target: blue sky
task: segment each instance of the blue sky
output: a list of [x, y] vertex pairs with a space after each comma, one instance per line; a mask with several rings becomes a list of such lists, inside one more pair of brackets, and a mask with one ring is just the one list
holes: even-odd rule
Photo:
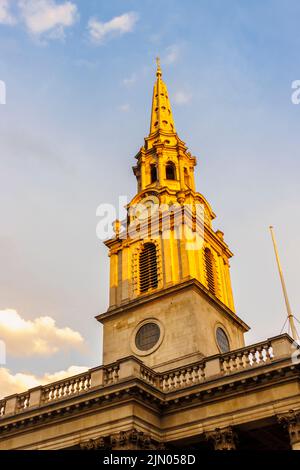
[[291, 83], [300, 78], [299, 2], [295, 0], [284, 1], [200, 0], [126, 1], [0, 0], [0, 80], [5, 81], [7, 89], [7, 104], [0, 106], [0, 262], [0, 310], [14, 309], [25, 322], [34, 322], [38, 317], [48, 316], [56, 321], [56, 328], [68, 327], [83, 336], [81, 347], [71, 341], [68, 348], [51, 353], [25, 355], [9, 352], [6, 367], [11, 376], [21, 372], [41, 377], [45, 371], [52, 373], [70, 366], [94, 366], [101, 362], [101, 330], [93, 317], [108, 307], [108, 260], [106, 249], [96, 237], [96, 207], [103, 202], [116, 203], [119, 195], [134, 196], [137, 184], [131, 170], [135, 155], [148, 132], [152, 90], [155, 74], [155, 56], [161, 56], [164, 77], [169, 89], [177, 131], [198, 159], [196, 174], [197, 189], [207, 197], [217, 215], [214, 227], [224, 230], [226, 240], [234, 253], [231, 272], [237, 312], [252, 328], [245, 339], [249, 343], [279, 334], [285, 319], [285, 311], [268, 228], [271, 223], [275, 226], [290, 297], [295, 314], [300, 318], [300, 295], [298, 286], [299, 246], [299, 197], [300, 107], [291, 102]]

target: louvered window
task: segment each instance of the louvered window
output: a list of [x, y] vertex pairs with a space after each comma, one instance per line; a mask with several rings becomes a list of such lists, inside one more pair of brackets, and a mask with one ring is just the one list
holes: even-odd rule
[[208, 288], [215, 296], [216, 294], [216, 288], [215, 269], [214, 260], [213, 256], [211, 252], [207, 247], [205, 250], [205, 260], [206, 272]]
[[176, 171], [175, 166], [173, 162], [168, 162], [166, 166], [166, 179], [171, 180], [175, 180], [176, 178]]
[[153, 183], [157, 181], [157, 168], [155, 164], [151, 164], [150, 168], [151, 172], [151, 183]]
[[139, 257], [139, 272], [140, 292], [143, 293], [158, 286], [157, 261], [157, 256], [156, 247], [154, 243], [146, 243], [143, 247]]

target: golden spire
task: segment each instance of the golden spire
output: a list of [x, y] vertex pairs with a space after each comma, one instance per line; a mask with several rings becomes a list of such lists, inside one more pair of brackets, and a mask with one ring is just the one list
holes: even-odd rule
[[176, 134], [175, 126], [170, 103], [168, 95], [168, 91], [166, 86], [162, 79], [162, 72], [159, 58], [156, 59], [157, 66], [156, 77], [157, 77], [153, 92], [152, 109], [151, 117], [150, 134], [151, 135], [161, 132], [170, 133]]

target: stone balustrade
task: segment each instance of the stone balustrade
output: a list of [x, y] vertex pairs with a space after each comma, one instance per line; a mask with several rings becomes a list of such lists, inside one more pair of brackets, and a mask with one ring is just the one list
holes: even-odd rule
[[50, 385], [48, 386], [42, 387], [41, 400], [42, 403], [48, 403], [58, 399], [64, 398], [80, 393], [90, 390], [91, 377], [89, 373], [83, 373], [85, 374], [78, 375], [74, 377], [68, 378]]
[[15, 394], [0, 400], [0, 419], [59, 401], [82, 395], [92, 391], [127, 381], [132, 378], [141, 380], [165, 393], [191, 386], [213, 379], [225, 377], [242, 371], [260, 367], [282, 359], [293, 361], [293, 357], [300, 355], [297, 346], [289, 336], [285, 334], [265, 341], [224, 354], [207, 357], [195, 363], [165, 372], [157, 372], [147, 366], [140, 360], [133, 356], [122, 359], [113, 364], [91, 369], [84, 373], [58, 381], [54, 383], [34, 388], [21, 394]]
[[271, 362], [273, 358], [273, 350], [269, 341], [265, 343], [261, 343], [239, 350], [233, 351], [221, 357], [220, 358], [221, 369], [224, 374], [229, 374], [233, 372], [237, 371], [241, 369], [246, 369], [255, 366], [259, 366]]
[[167, 373], [161, 374], [159, 383], [161, 390], [165, 392], [181, 388], [199, 383], [205, 381], [205, 362], [204, 360], [199, 363], [186, 367], [182, 367]]

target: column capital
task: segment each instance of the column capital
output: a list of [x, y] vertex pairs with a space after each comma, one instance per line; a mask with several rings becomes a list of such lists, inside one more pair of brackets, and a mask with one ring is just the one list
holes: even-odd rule
[[300, 409], [296, 410], [290, 410], [277, 416], [278, 422], [281, 424], [288, 430], [290, 438], [290, 441], [292, 448], [300, 449]]
[[105, 450], [109, 448], [110, 447], [106, 445], [105, 440], [103, 437], [98, 437], [100, 438], [92, 439], [80, 443], [80, 449], [83, 450]]
[[224, 428], [217, 428], [213, 431], [208, 431], [205, 435], [206, 440], [212, 441], [214, 445], [214, 450], [236, 450], [237, 435], [231, 427]]
[[155, 449], [155, 444], [152, 440], [150, 435], [144, 433], [134, 428], [126, 431], [121, 431], [110, 436], [110, 441], [112, 450], [129, 450], [150, 449]]

